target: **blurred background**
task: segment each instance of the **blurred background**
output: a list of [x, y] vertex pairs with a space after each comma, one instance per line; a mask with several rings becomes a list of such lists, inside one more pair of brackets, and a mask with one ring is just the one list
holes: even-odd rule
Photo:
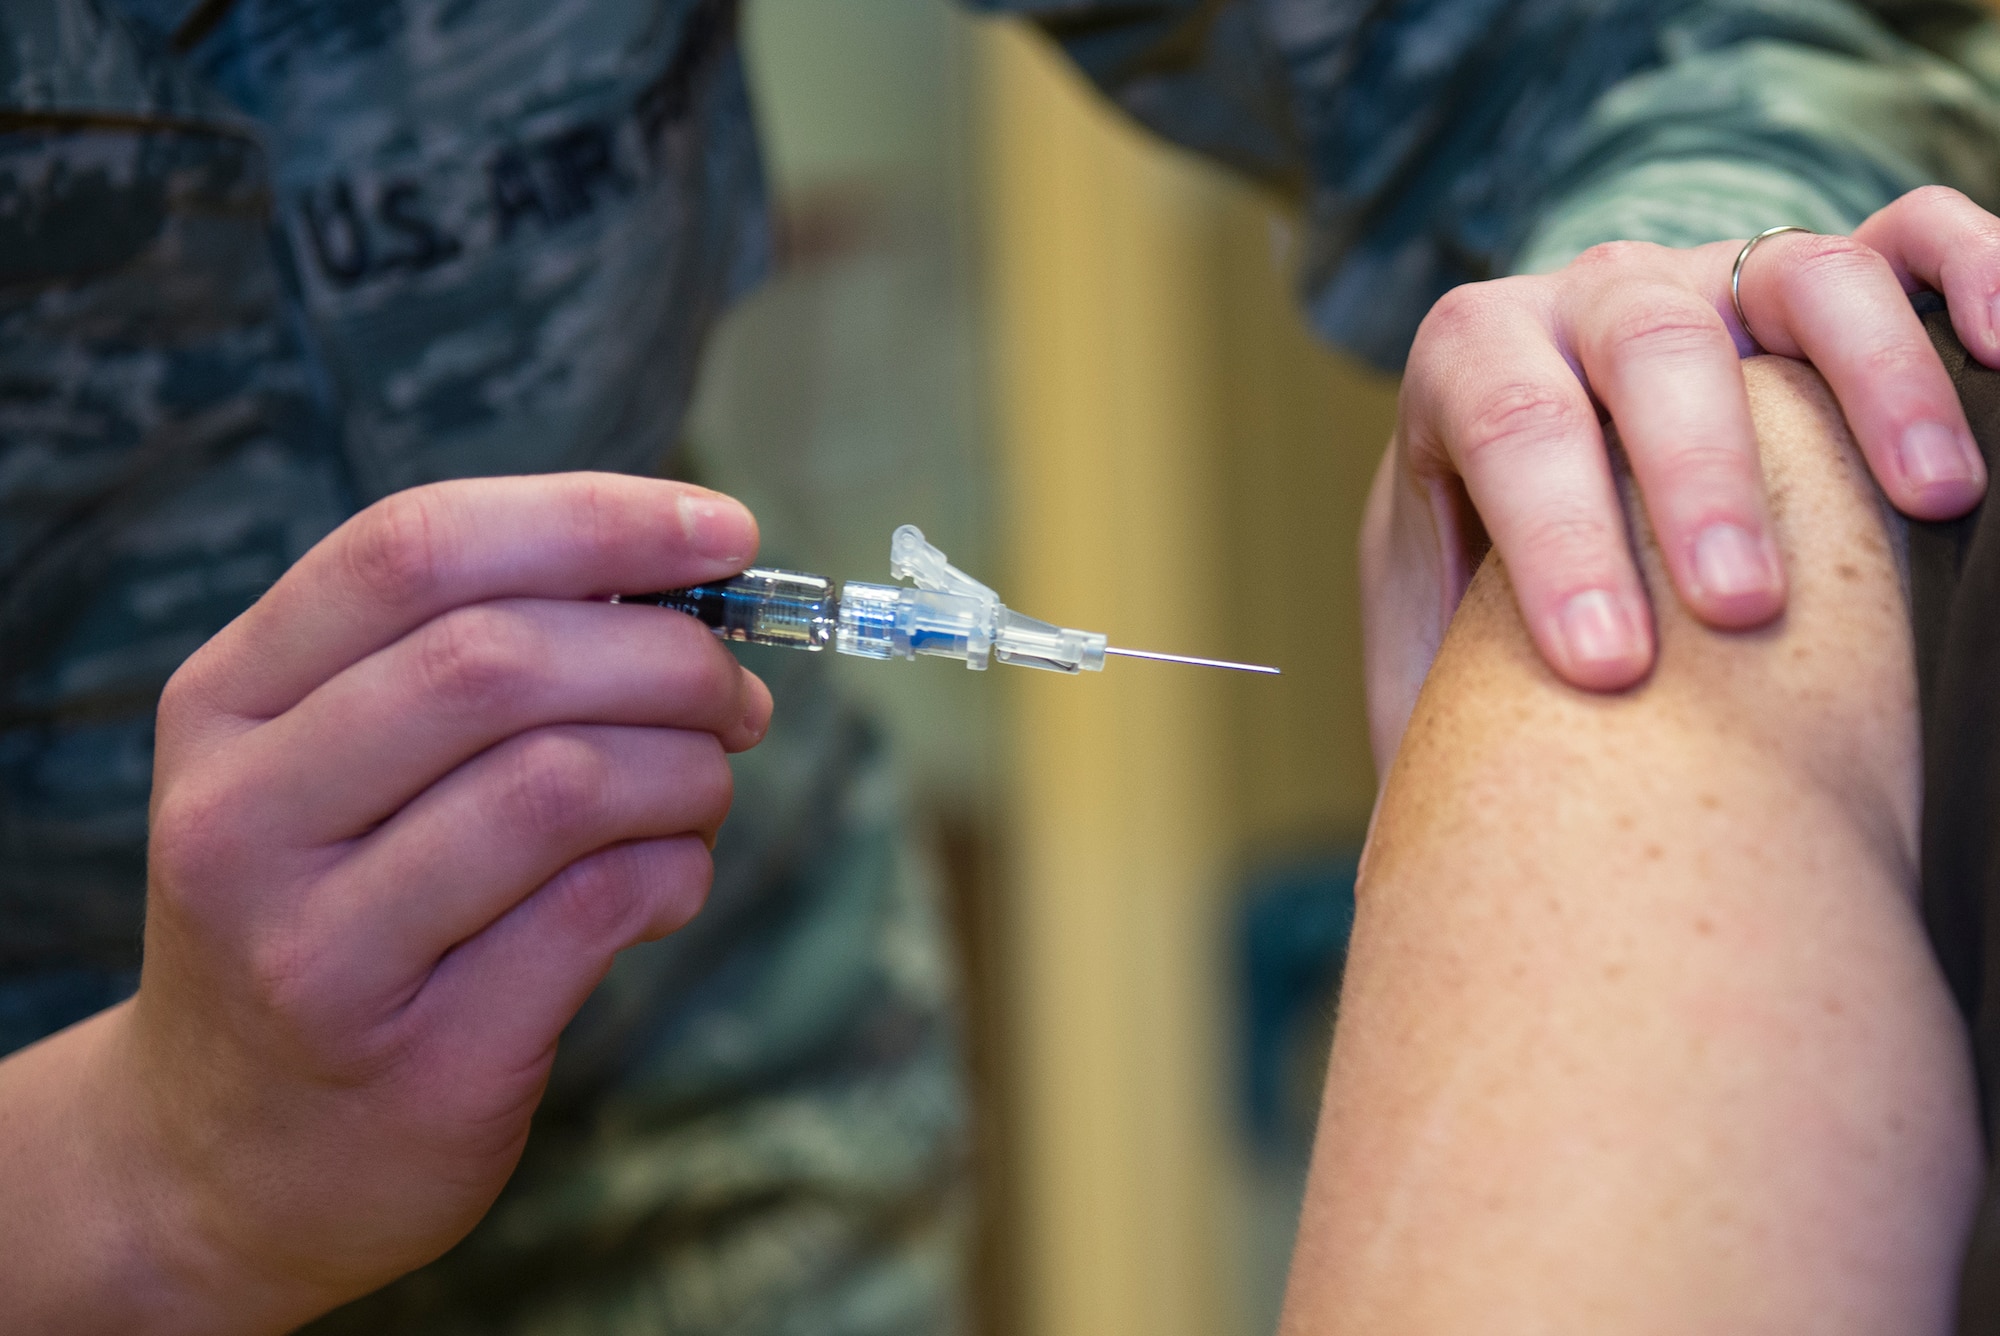
[[1026, 28], [971, 18], [945, 0], [751, 0], [746, 36], [782, 236], [779, 273], [731, 316], [711, 350], [688, 433], [701, 480], [743, 496], [761, 516], [767, 560], [847, 579], [886, 580], [889, 531], [908, 521], [1027, 614], [1109, 633], [1114, 644], [1279, 664], [1279, 680], [1123, 661], [1079, 680], [1004, 668], [976, 675], [947, 662], [824, 661], [889, 727], [950, 888], [977, 1105], [973, 1330], [991, 1336], [1170, 1336], [1269, 1332], [1275, 1324], [1352, 902], [1353, 865], [1374, 789], [1362, 708], [1353, 544], [1366, 486], [1392, 423], [1394, 384], [1315, 343], [1291, 300], [1294, 236], [1287, 201], [1153, 140], [1124, 120]]

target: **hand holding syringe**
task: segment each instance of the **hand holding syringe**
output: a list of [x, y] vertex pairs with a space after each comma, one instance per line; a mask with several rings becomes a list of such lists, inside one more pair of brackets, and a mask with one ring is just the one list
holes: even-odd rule
[[1109, 647], [1105, 635], [1056, 626], [1010, 611], [991, 589], [957, 569], [915, 526], [903, 525], [892, 534], [891, 574], [914, 581], [911, 586], [847, 582], [836, 593], [830, 581], [818, 575], [754, 567], [727, 581], [652, 594], [620, 596], [617, 602], [654, 604], [687, 613], [713, 629], [722, 639], [819, 651], [830, 645], [841, 653], [877, 659], [926, 655], [962, 659], [970, 669], [984, 670], [989, 659], [1070, 674], [1102, 670], [1107, 654], [1268, 674], [1280, 672], [1274, 667]]

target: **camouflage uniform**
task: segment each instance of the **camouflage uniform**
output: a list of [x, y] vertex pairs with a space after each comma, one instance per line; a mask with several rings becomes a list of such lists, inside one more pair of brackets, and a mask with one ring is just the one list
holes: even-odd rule
[[[581, 467], [652, 470], [667, 453], [707, 326], [762, 271], [768, 229], [728, 0], [9, 0], [0, 9], [0, 1053], [102, 1007], [131, 988], [140, 927], [151, 702], [170, 669], [345, 515], [387, 491], [440, 477]], [[964, 1112], [932, 886], [870, 732], [797, 656], [759, 661], [781, 703], [781, 727], [743, 762], [710, 910], [680, 935], [626, 955], [570, 1031], [523, 1166], [489, 1219], [443, 1261], [326, 1320], [329, 1332], [915, 1332], [950, 1328], [955, 1315], [954, 1186]], [[1298, 193], [1309, 232], [1303, 300], [1327, 335], [1393, 367], [1430, 301], [1455, 282], [1557, 263], [1600, 239], [1711, 240], [1786, 220], [1842, 229], [1909, 186], [1940, 179], [1996, 202], [1996, 35], [1973, 8], [1943, 0], [1864, 8], [1826, 0], [978, 0], [1039, 21], [1117, 102], [1162, 133]]]
[[[242, 0], [182, 56], [168, 43], [177, 4], [9, 0], [0, 12], [0, 999], [0, 1052], [33, 1040], [130, 990], [139, 938], [152, 701], [171, 669], [353, 509], [391, 490], [450, 476], [588, 467], [651, 472], [668, 452], [708, 325], [763, 270], [767, 218], [730, 4], [687, 0]], [[912, 849], [890, 771], [866, 724], [829, 697], [811, 659], [759, 661], [780, 702], [781, 726], [738, 766], [738, 803], [720, 847], [710, 910], [672, 939], [626, 953], [567, 1035], [522, 1168], [486, 1224], [442, 1262], [324, 1321], [332, 1332], [932, 1332], [950, 1325], [958, 1286], [954, 1191], [965, 1110], [930, 871]]]
[[1298, 0], [971, 0], [981, 7], [1033, 16], [1117, 103], [1158, 132], [1295, 193], [1309, 238], [1300, 278], [1303, 301], [1320, 332], [1389, 370], [1399, 367], [1421, 318], [1442, 292], [1463, 282], [1559, 267], [1590, 244], [1627, 237], [1677, 246], [1748, 235], [1780, 221], [1845, 232], [1892, 198], [1926, 182], [1955, 185], [1991, 210], [2000, 200], [2000, 30], [1973, 0]]

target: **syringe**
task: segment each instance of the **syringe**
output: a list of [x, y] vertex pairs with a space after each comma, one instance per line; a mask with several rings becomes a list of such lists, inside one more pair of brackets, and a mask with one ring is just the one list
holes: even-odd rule
[[650, 594], [617, 596], [614, 602], [654, 604], [689, 614], [728, 640], [818, 651], [830, 646], [841, 653], [877, 659], [928, 655], [961, 659], [972, 669], [985, 670], [989, 659], [1065, 673], [1102, 670], [1107, 654], [1275, 675], [1276, 667], [1109, 647], [1105, 635], [1061, 627], [1013, 612], [988, 588], [951, 565], [915, 526], [903, 525], [892, 534], [891, 573], [912, 586], [847, 582], [836, 592], [830, 580], [809, 573], [754, 567], [727, 581]]

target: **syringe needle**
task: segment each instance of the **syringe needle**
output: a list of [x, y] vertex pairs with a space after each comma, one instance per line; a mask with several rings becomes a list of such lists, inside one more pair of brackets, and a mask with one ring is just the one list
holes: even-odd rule
[[1276, 667], [1128, 649], [1107, 646], [1104, 652], [1108, 655], [1113, 655], [1167, 662], [1219, 668], [1247, 672], [1274, 675], [1280, 674], [1280, 669]]

